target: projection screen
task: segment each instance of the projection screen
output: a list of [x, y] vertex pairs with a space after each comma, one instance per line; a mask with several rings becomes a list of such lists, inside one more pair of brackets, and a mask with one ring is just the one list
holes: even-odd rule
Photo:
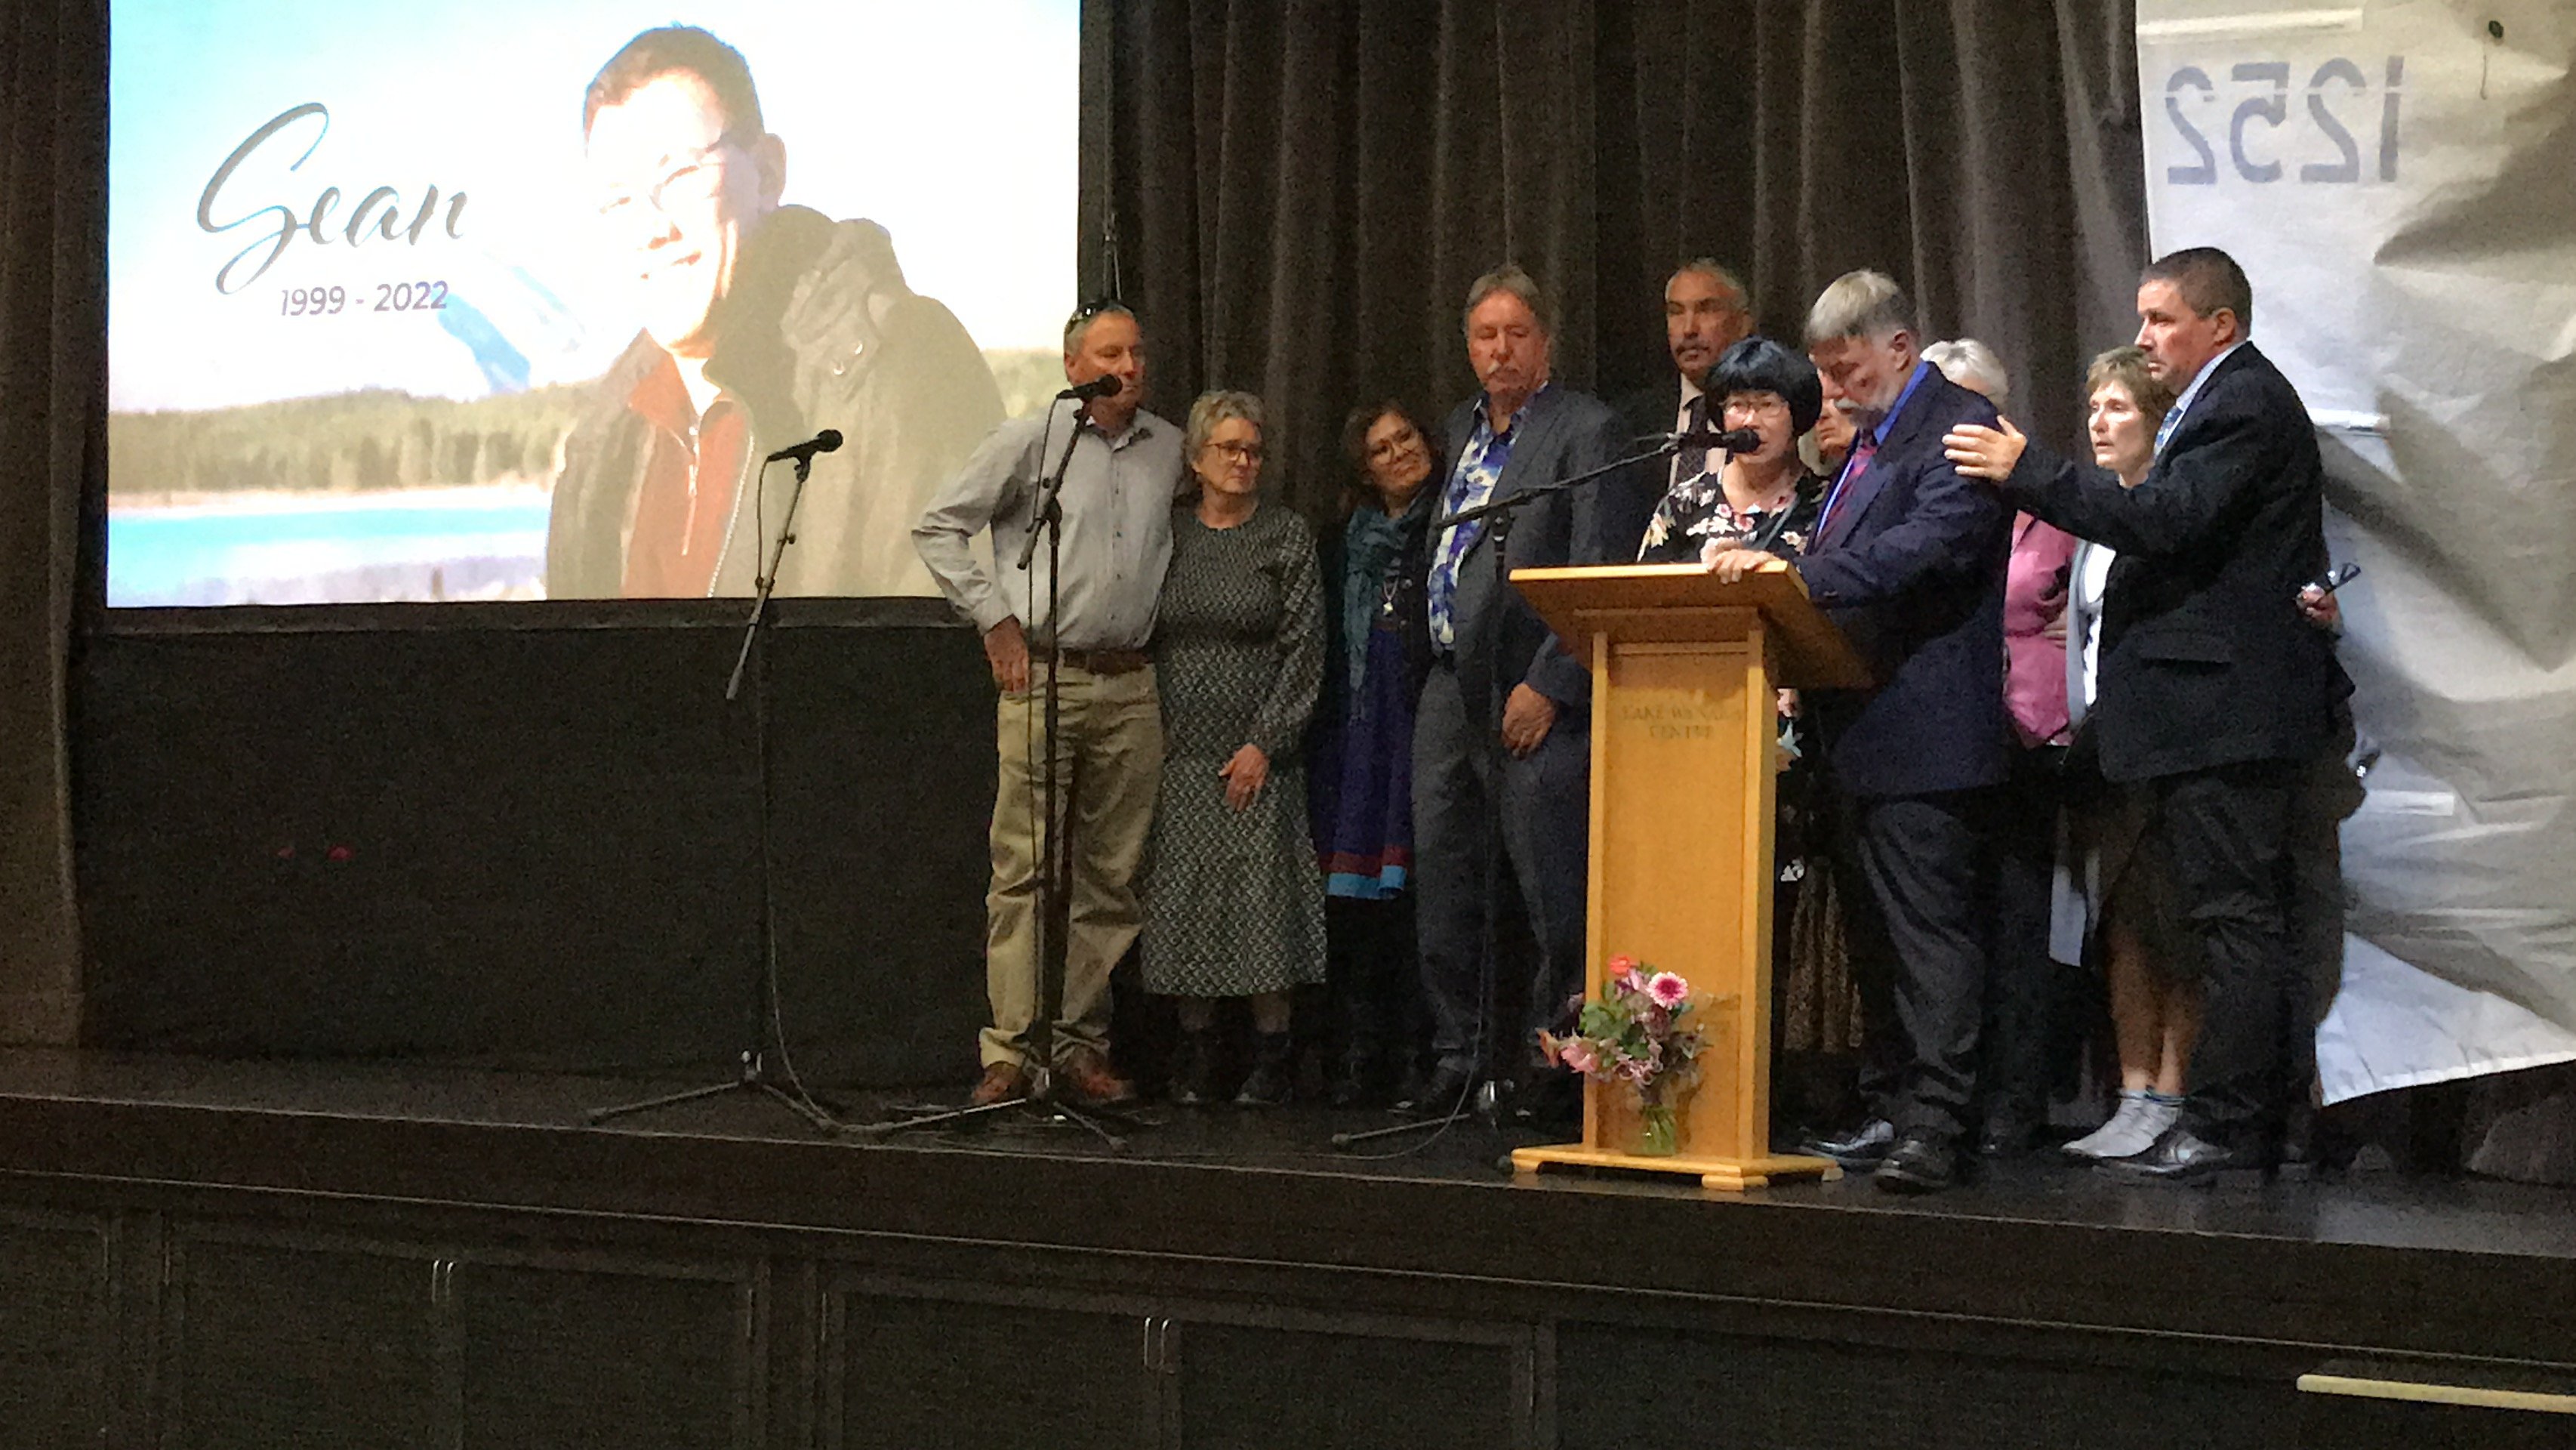
[[405, 7], [287, 0], [117, 0], [112, 9], [108, 604], [142, 606], [746, 595], [792, 488], [792, 467], [764, 456], [831, 428], [842, 446], [816, 458], [778, 586], [786, 594], [931, 595], [906, 533], [928, 494], [993, 423], [1061, 387], [1058, 329], [1080, 298], [1075, 274], [1078, 0], [748, 0], [703, 10], [625, 0], [441, 0]]

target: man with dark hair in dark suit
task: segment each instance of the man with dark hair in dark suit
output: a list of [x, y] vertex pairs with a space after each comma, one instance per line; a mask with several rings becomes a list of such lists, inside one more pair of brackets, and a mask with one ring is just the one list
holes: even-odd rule
[[[1745, 286], [1731, 270], [1705, 256], [1686, 261], [1669, 276], [1663, 296], [1668, 352], [1674, 370], [1655, 384], [1624, 396], [1615, 405], [1632, 436], [1718, 430], [1714, 401], [1703, 396], [1706, 376], [1727, 350], [1753, 333], [1757, 324]], [[1686, 445], [1667, 457], [1642, 466], [1638, 490], [1649, 510], [1676, 484], [1698, 476], [1710, 463], [1705, 446]]]
[[1860, 429], [1827, 497], [1809, 551], [1789, 565], [1752, 550], [1720, 555], [1713, 567], [1726, 580], [1761, 568], [1796, 567], [1816, 604], [1842, 629], [1873, 675], [1868, 691], [1807, 691], [1804, 703], [1818, 726], [1835, 810], [1836, 863], [1849, 922], [1854, 981], [1862, 993], [1869, 1053], [1861, 1085], [1870, 1113], [1860, 1128], [1804, 1147], [1853, 1167], [1875, 1166], [1878, 1185], [1896, 1191], [1933, 1191], [1955, 1182], [1974, 1078], [1987, 961], [1989, 799], [2007, 772], [2001, 616], [2010, 518], [1990, 489], [1961, 478], [1942, 453], [1944, 432], [1963, 422], [1994, 423], [1993, 406], [1920, 360], [1910, 303], [1891, 278], [1863, 270], [1835, 280], [1811, 309], [1806, 338], [1829, 400], [1842, 399]]
[[[1486, 961], [1488, 913], [1498, 909], [1501, 883], [1488, 879], [1488, 831], [1499, 831], [1540, 958], [1529, 988], [1530, 1041], [1584, 982], [1589, 802], [1590, 674], [1518, 594], [1496, 578], [1491, 519], [1438, 532], [1429, 541], [1425, 600], [1432, 664], [1418, 707], [1413, 764], [1417, 921], [1424, 986], [1433, 1009], [1437, 1066], [1421, 1090], [1399, 1108], [1438, 1113], [1463, 1098], [1489, 1066], [1482, 1057], [1496, 1045], [1486, 1020], [1495, 965]], [[1620, 458], [1627, 429], [1605, 404], [1550, 379], [1552, 317], [1535, 280], [1508, 265], [1480, 278], [1469, 291], [1465, 340], [1482, 392], [1453, 410], [1444, 429], [1449, 447], [1435, 510], [1443, 515], [1529, 491]], [[1603, 517], [1644, 514], [1622, 500], [1629, 480], [1612, 479], [1532, 503], [1514, 519], [1507, 542], [1510, 568], [1600, 562], [1619, 546], [1632, 558], [1637, 538], [1606, 543]], [[1502, 696], [1498, 742], [1494, 700]]]
[[2118, 553], [2103, 602], [2098, 698], [2089, 717], [2104, 778], [2148, 794], [2154, 836], [2187, 927], [2201, 943], [2207, 1005], [2180, 1120], [2143, 1154], [2112, 1166], [2149, 1179], [2200, 1181], [2227, 1167], [2263, 1166], [2293, 1086], [2284, 1080], [2295, 989], [2285, 862], [2292, 799], [2304, 767], [2327, 741], [2336, 701], [2349, 690], [2327, 635], [2300, 615], [2298, 591], [2323, 572], [2322, 463], [2312, 424], [2293, 386], [2249, 341], [2252, 290], [2240, 267], [2223, 251], [2197, 247], [2157, 259], [2140, 278], [2138, 347], [2179, 398], [2158, 429], [2156, 462], [2136, 488], [2032, 447], [2011, 427], [1957, 429], [1947, 447], [1964, 472], [1998, 481], [2011, 504]]

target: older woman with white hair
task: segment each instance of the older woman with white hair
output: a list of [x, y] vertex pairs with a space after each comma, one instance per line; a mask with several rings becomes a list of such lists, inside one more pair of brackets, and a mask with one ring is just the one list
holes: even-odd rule
[[1218, 390], [1199, 397], [1189, 413], [1185, 457], [1195, 488], [1174, 510], [1172, 555], [1161, 594], [1153, 648], [1164, 721], [1165, 758], [1146, 864], [1141, 968], [1147, 990], [1176, 998], [1183, 1035], [1170, 1095], [1185, 1106], [1217, 1095], [1217, 1003], [1226, 998], [1249, 998], [1256, 1036], [1251, 1064], [1233, 1100], [1241, 1106], [1276, 1106], [1291, 1097], [1291, 990], [1326, 980], [1323, 884], [1306, 818], [1307, 793], [1299, 747], [1319, 694], [1325, 654], [1324, 603], [1314, 537], [1295, 512], [1262, 500], [1263, 408], [1254, 394]]
[[1924, 348], [1922, 358], [1939, 369], [1951, 382], [1983, 395], [2000, 410], [2008, 407], [2010, 395], [2009, 378], [1998, 354], [1988, 345], [1974, 338], [1960, 338], [1932, 343]]
[[[1982, 1055], [1979, 1151], [1988, 1156], [2009, 1156], [2035, 1147], [2045, 1121], [2052, 1068], [2072, 1039], [2058, 1028], [2066, 993], [2049, 957], [2051, 888], [2060, 813], [2060, 764], [2071, 736], [2066, 681], [2066, 621], [2075, 538], [2023, 512], [2013, 520], [2004, 605], [2005, 701], [2014, 737], [2006, 786], [1996, 816], [1996, 925], [1990, 944]], [[1998, 353], [1978, 339], [1962, 338], [1928, 345], [1923, 356], [1953, 381], [2007, 408], [2010, 381]]]

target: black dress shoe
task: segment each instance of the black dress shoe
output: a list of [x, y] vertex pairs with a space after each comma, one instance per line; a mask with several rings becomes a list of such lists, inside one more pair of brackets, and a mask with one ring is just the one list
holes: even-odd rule
[[1542, 1130], [1570, 1130], [1579, 1126], [1583, 1101], [1582, 1078], [1571, 1071], [1540, 1071], [1531, 1077], [1511, 1099], [1508, 1111], [1513, 1121]]
[[1423, 1094], [1431, 1069], [1415, 1055], [1408, 1053], [1400, 1056], [1392, 1065], [1384, 1095], [1387, 1105], [1413, 1100]]
[[1200, 1106], [1213, 1101], [1216, 1095], [1215, 1079], [1220, 1051], [1220, 1038], [1214, 1030], [1183, 1031], [1174, 1057], [1168, 1091], [1170, 1101], [1179, 1106]]
[[1934, 1133], [1915, 1129], [1906, 1133], [1887, 1153], [1872, 1177], [1877, 1188], [1904, 1193], [1930, 1193], [1953, 1187], [1958, 1180], [1958, 1149], [1950, 1139]]
[[2101, 1162], [2103, 1170], [2132, 1181], [2201, 1185], [2212, 1181], [2223, 1173], [2243, 1171], [2261, 1172], [2270, 1166], [2264, 1155], [2251, 1150], [2225, 1147], [2199, 1137], [2188, 1128], [2177, 1124], [2162, 1134], [2148, 1149], [2130, 1157]]
[[1256, 1033], [1253, 1065], [1234, 1099], [1236, 1107], [1263, 1108], [1283, 1106], [1292, 1100], [1295, 1091], [1291, 1074], [1292, 1040], [1289, 1033]]
[[1476, 1081], [1476, 1073], [1465, 1065], [1443, 1062], [1413, 1091], [1395, 1103], [1392, 1110], [1399, 1115], [1416, 1118], [1447, 1115], [1454, 1110], [1475, 1106], [1472, 1091]]
[[1893, 1124], [1886, 1119], [1872, 1117], [1848, 1132], [1832, 1135], [1814, 1134], [1801, 1141], [1798, 1151], [1803, 1154], [1826, 1157], [1847, 1170], [1863, 1171], [1877, 1167], [1895, 1145], [1897, 1137]]
[[1376, 1054], [1355, 1046], [1344, 1051], [1334, 1062], [1326, 1080], [1325, 1095], [1329, 1105], [1340, 1110], [1369, 1105], [1377, 1094]]
[[2015, 1107], [1996, 1106], [1986, 1114], [1978, 1139], [1977, 1151], [1980, 1156], [1991, 1159], [2005, 1159], [2028, 1154], [2038, 1146], [2041, 1136], [2041, 1124], [2034, 1115]]

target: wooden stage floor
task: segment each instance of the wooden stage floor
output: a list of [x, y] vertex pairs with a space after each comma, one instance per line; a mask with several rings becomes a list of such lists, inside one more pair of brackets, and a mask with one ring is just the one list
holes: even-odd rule
[[[450, 1133], [477, 1128], [507, 1130], [514, 1141], [559, 1144], [646, 1139], [667, 1155], [689, 1142], [826, 1148], [901, 1164], [969, 1154], [979, 1161], [1018, 1158], [1309, 1177], [1359, 1195], [1370, 1183], [1441, 1184], [1539, 1192], [1821, 1214], [1881, 1215], [2274, 1240], [2300, 1244], [2576, 1259], [2576, 1191], [2471, 1179], [2368, 1172], [2185, 1189], [2134, 1186], [2039, 1155], [1981, 1169], [1962, 1189], [1928, 1197], [1888, 1196], [1858, 1177], [1831, 1184], [1781, 1184], [1740, 1200], [1643, 1177], [1559, 1175], [1514, 1178], [1500, 1160], [1512, 1148], [1550, 1140], [1534, 1133], [1463, 1122], [1417, 1150], [1428, 1131], [1346, 1151], [1331, 1146], [1334, 1134], [1386, 1127], [1399, 1120], [1380, 1110], [1181, 1108], [1151, 1102], [1131, 1111], [1139, 1126], [1116, 1149], [1073, 1127], [1005, 1115], [996, 1125], [904, 1133], [881, 1140], [825, 1136], [768, 1099], [747, 1092], [648, 1112], [599, 1128], [586, 1124], [589, 1111], [720, 1078], [710, 1076], [622, 1077], [512, 1072], [388, 1063], [231, 1061], [176, 1056], [0, 1049], [0, 1113], [127, 1114], [159, 1124], [304, 1125], [335, 1121]], [[942, 1101], [936, 1092], [820, 1090], [848, 1122], [871, 1122]], [[197, 1177], [179, 1163], [134, 1161], [133, 1171]], [[255, 1160], [237, 1160], [246, 1180], [259, 1181]], [[89, 1170], [115, 1172], [115, 1164], [83, 1157]]]

